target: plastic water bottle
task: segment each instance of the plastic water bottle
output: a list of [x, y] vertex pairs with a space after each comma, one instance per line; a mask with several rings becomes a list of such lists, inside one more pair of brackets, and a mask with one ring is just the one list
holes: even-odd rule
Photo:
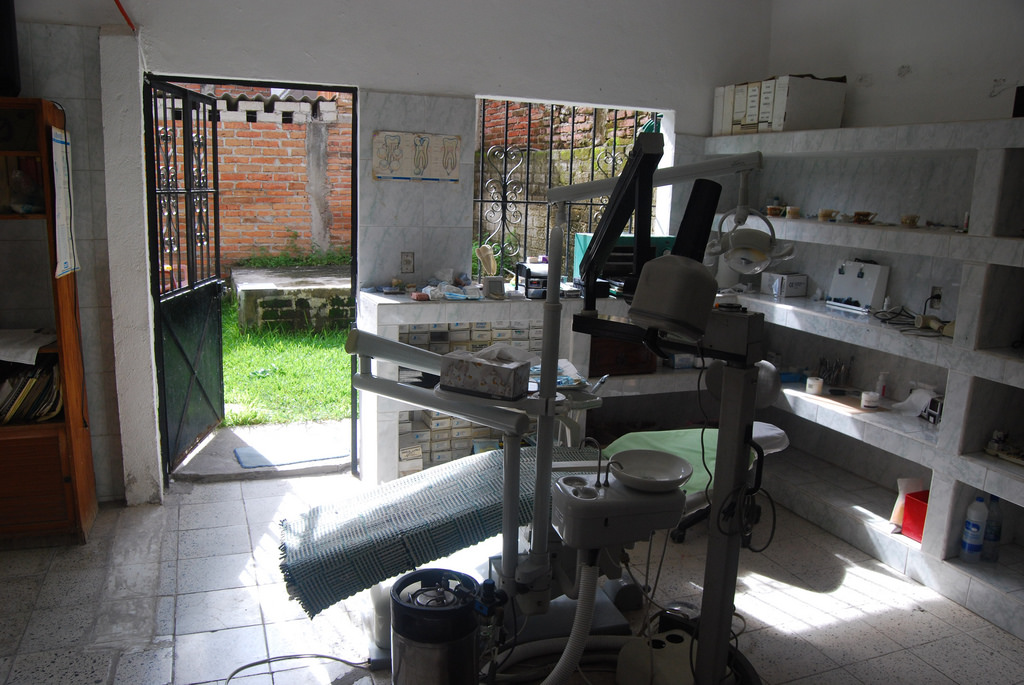
[[1001, 535], [1002, 515], [998, 497], [994, 495], [990, 497], [981, 553], [981, 559], [984, 561], [997, 562], [999, 555], [999, 546]]
[[967, 513], [963, 531], [959, 555], [962, 560], [968, 562], [975, 562], [979, 561], [983, 544], [984, 529], [988, 515], [988, 510], [982, 496], [977, 496], [975, 500], [967, 509]]

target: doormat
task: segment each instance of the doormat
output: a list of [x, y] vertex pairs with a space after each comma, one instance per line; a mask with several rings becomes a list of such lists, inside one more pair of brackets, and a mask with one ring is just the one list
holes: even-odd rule
[[253, 447], [247, 447], [234, 448], [235, 456], [240, 465], [245, 468], [277, 467], [315, 461], [340, 459], [350, 456], [350, 451], [342, 450], [331, 456], [313, 456], [303, 453], [301, 449], [293, 450], [274, 450], [267, 454]]

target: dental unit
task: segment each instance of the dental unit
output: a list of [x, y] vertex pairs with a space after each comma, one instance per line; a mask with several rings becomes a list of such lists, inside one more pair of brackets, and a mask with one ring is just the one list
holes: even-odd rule
[[[350, 511], [362, 506], [357, 521], [321, 510], [282, 530], [282, 568], [291, 590], [310, 615], [356, 592], [501, 533], [501, 557], [491, 561], [491, 579], [478, 588], [451, 575], [438, 582], [437, 592], [477, 606], [483, 617], [541, 615], [551, 610], [553, 595], [577, 597], [572, 625], [560, 659], [543, 683], [565, 683], [588, 646], [600, 574], [618, 578], [615, 556], [603, 553], [647, 539], [653, 530], [672, 529], [684, 513], [686, 494], [679, 488], [688, 474], [678, 472], [635, 480], [629, 469], [598, 460], [595, 478], [594, 449], [556, 446], [558, 424], [568, 413], [598, 407], [602, 401], [587, 388], [566, 391], [557, 387], [561, 303], [558, 288], [549, 288], [543, 305], [544, 333], [538, 391], [514, 402], [490, 401], [446, 390], [419, 387], [393, 380], [389, 364], [438, 375], [443, 356], [361, 331], [351, 332], [346, 349], [354, 356], [353, 387], [498, 429], [504, 434], [502, 451], [470, 456], [381, 486], [373, 499], [345, 504]], [[557, 210], [548, 240], [550, 269], [561, 269], [568, 202], [608, 194], [609, 203], [581, 266], [585, 305], [573, 322], [573, 331], [641, 342], [659, 354], [684, 351], [719, 360], [715, 373], [716, 395], [722, 399], [710, 503], [708, 546], [693, 677], [697, 684], [719, 683], [730, 674], [730, 632], [741, 538], [742, 506], [750, 489], [752, 430], [762, 348], [763, 315], [715, 309], [716, 280], [702, 264], [722, 186], [703, 177], [743, 173], [761, 167], [759, 152], [657, 170], [662, 153], [661, 134], [641, 134], [620, 177], [548, 190], [548, 200]], [[598, 315], [593, 284], [615, 241], [633, 213], [636, 257], [628, 321]], [[693, 189], [670, 255], [654, 258], [650, 243], [650, 210], [653, 187], [693, 180]], [[422, 667], [432, 658], [401, 641], [401, 651], [392, 644], [392, 672], [395, 683], [425, 682]], [[529, 550], [520, 553], [520, 525], [532, 524]], [[520, 446], [530, 429], [530, 417], [536, 417], [536, 447]], [[451, 664], [434, 665], [454, 684]], [[465, 671], [467, 682], [477, 682], [477, 665]]]

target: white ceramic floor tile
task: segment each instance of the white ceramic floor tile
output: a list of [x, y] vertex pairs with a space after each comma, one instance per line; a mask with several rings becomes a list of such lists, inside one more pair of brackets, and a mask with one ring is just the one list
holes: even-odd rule
[[245, 525], [235, 525], [223, 527], [185, 530], [179, 531], [178, 550], [179, 559], [222, 556], [247, 553], [251, 550], [248, 529]]
[[159, 593], [161, 563], [149, 563], [145, 564], [115, 565], [108, 570], [105, 585], [105, 597], [109, 599], [120, 599], [144, 597], [156, 597]]
[[54, 548], [3, 551], [3, 564], [0, 564], [0, 579], [41, 574], [46, 572], [56, 552]]
[[36, 601], [36, 607], [43, 608], [90, 605], [98, 600], [102, 594], [106, 579], [106, 569], [100, 568], [87, 568], [56, 573], [52, 572], [47, 574]]
[[956, 635], [917, 646], [910, 651], [956, 682], [964, 683], [973, 682], [986, 683], [990, 685], [1010, 684], [1024, 682], [1024, 666], [1007, 658], [995, 650], [969, 635]]
[[117, 647], [135, 646], [139, 648], [149, 646], [155, 634], [156, 625], [157, 597], [145, 597], [100, 602], [97, 618], [92, 638], [92, 643]]
[[91, 605], [78, 607], [64, 607], [53, 609], [38, 609], [33, 612], [19, 646], [19, 653], [53, 649], [60, 649], [83, 646], [87, 643], [97, 610]]
[[197, 504], [183, 504], [179, 507], [178, 530], [186, 530], [212, 527], [233, 526], [246, 524], [245, 513], [245, 506], [241, 499]]
[[177, 562], [177, 593], [189, 593], [250, 586], [256, 585], [255, 569], [250, 554], [235, 554], [226, 556], [206, 557], [191, 559], [182, 559]]
[[172, 682], [173, 648], [169, 647], [135, 651], [129, 651], [121, 654], [117, 664], [114, 681], [114, 685], [138, 685], [142, 683], [149, 685], [168, 685]]
[[257, 587], [249, 587], [178, 595], [175, 616], [175, 634], [180, 635], [184, 634], [206, 632], [262, 624], [262, 617], [258, 599]]
[[[176, 636], [174, 647], [174, 685], [187, 685], [225, 679], [237, 668], [249, 663], [268, 658], [263, 625]], [[255, 674], [268, 672], [267, 666], [260, 666], [245, 673]]]
[[[910, 652], [904, 650], [846, 666], [846, 670], [864, 683], [882, 683], [896, 685], [953, 685], [953, 681]], [[969, 681], [965, 681], [963, 685], [968, 685]]]
[[294, 493], [288, 492], [280, 495], [256, 498], [246, 498], [245, 503], [245, 511], [248, 524], [252, 525], [271, 522], [277, 525], [283, 519], [296, 517], [309, 510], [309, 506], [304, 500]]
[[906, 610], [894, 609], [886, 612], [868, 615], [864, 620], [871, 625], [904, 647], [913, 647], [925, 644], [941, 638], [953, 636], [962, 634], [957, 629], [935, 616], [924, 611], [910, 609]]
[[59, 572], [71, 570], [79, 570], [89, 568], [103, 568], [107, 566], [113, 545], [113, 537], [94, 538], [90, 536], [89, 545], [74, 545], [57, 548], [50, 566], [50, 572]]
[[17, 651], [23, 635], [31, 617], [31, 612], [27, 610], [23, 613], [16, 613], [3, 616], [0, 620], [0, 657], [13, 656]]
[[827, 657], [818, 649], [795, 634], [785, 632], [772, 627], [742, 634], [739, 639], [739, 650], [751, 663], [763, 679], [770, 683], [782, 683], [836, 669], [839, 665]]
[[843, 666], [902, 650], [900, 645], [866, 622], [857, 620], [847, 621], [836, 619], [831, 624], [819, 626], [801, 636], [819, 649], [825, 655], [834, 662]]
[[786, 685], [863, 685], [863, 683], [843, 668], [841, 668], [791, 681]]
[[258, 587], [258, 596], [263, 618], [266, 623], [278, 623], [287, 621], [308, 618], [300, 603], [289, 596], [286, 584], [282, 582], [273, 584], [263, 584]]
[[169, 491], [169, 499], [174, 503], [181, 505], [206, 503], [241, 499], [242, 495], [241, 483], [237, 482], [223, 482], [221, 483], [193, 484], [189, 483], [173, 483]]
[[0, 582], [0, 617], [29, 612], [36, 604], [40, 590], [43, 584], [44, 576], [40, 575], [33, 575], [6, 579]]
[[47, 650], [19, 655], [14, 661], [5, 685], [39, 685], [43, 683], [105, 683], [110, 676], [116, 652], [112, 650], [92, 650], [88, 651], [70, 650]]
[[1024, 648], [1018, 638], [1002, 629], [989, 623], [984, 627], [970, 631], [971, 636], [1018, 664], [1024, 666]]

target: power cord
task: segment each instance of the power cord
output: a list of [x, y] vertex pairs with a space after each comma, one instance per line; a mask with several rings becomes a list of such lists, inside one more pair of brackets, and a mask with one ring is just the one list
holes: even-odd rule
[[240, 672], [257, 666], [264, 665], [286, 660], [315, 658], [326, 659], [342, 663], [351, 667], [360, 669], [369, 670], [369, 660], [361, 663], [357, 663], [329, 655], [311, 653], [309, 654], [297, 654], [276, 656], [263, 659], [246, 664], [236, 669], [229, 675], [225, 681], [225, 685], [229, 685], [232, 679]]
[[[738, 487], [729, 494], [721, 509], [716, 524], [720, 533], [724, 535], [730, 534], [723, 525], [735, 517], [739, 518], [739, 530], [742, 540], [742, 546], [755, 553], [765, 552], [773, 540], [777, 524], [777, 514], [773, 498], [760, 486], [765, 454], [762, 448], [755, 441], [750, 441], [746, 444], [756, 453], [754, 485], [750, 488], [745, 484]], [[751, 541], [754, 527], [761, 521], [761, 508], [756, 502], [756, 496], [759, 492], [767, 498], [771, 509], [772, 517], [768, 539], [761, 547], [751, 547]]]

